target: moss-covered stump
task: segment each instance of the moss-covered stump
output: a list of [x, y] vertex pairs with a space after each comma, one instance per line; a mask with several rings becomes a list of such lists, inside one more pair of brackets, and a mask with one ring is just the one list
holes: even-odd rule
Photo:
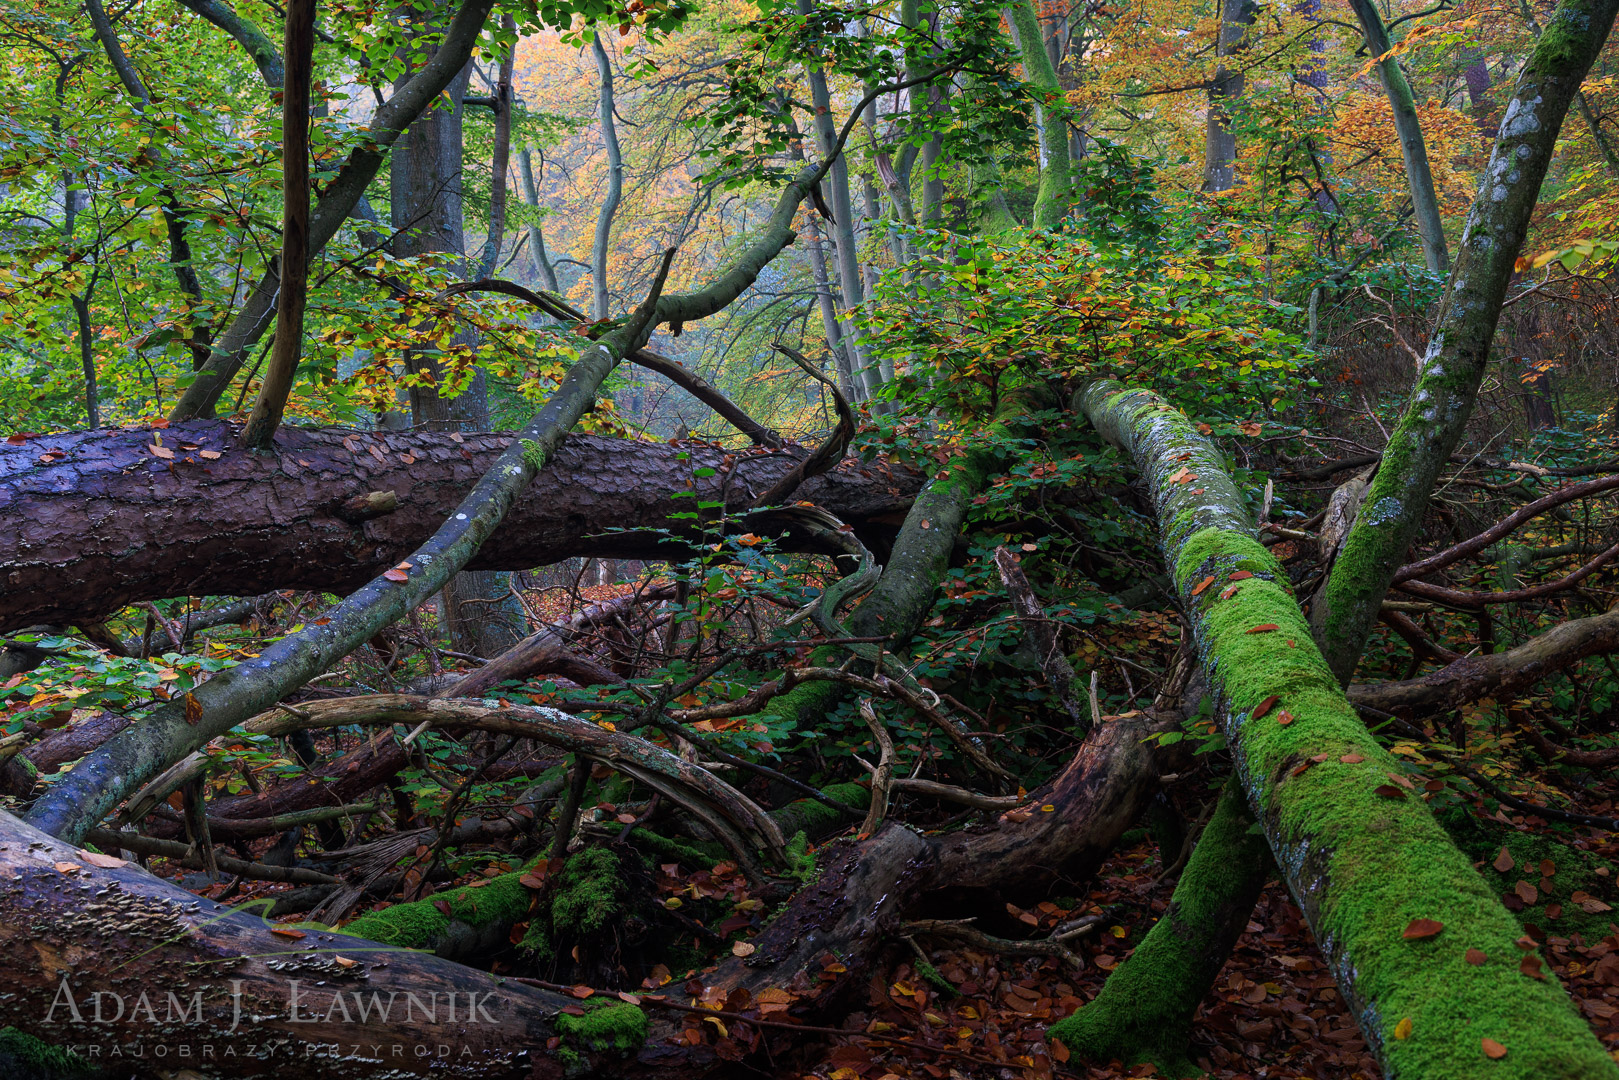
[[575, 1016], [564, 1013], [557, 1017], [556, 1028], [562, 1041], [558, 1051], [559, 1058], [570, 1072], [581, 1069], [586, 1063], [581, 1053], [630, 1055], [645, 1043], [649, 1028], [648, 1018], [641, 1008], [632, 1004], [599, 1002], [593, 1006], [587, 1004], [582, 1015]]
[[[1223, 457], [1183, 416], [1155, 395], [1103, 382], [1082, 392], [1083, 410], [1109, 442], [1123, 449], [1151, 484], [1165, 554], [1251, 808], [1349, 1006], [1386, 1075], [1415, 1080], [1619, 1077], [1616, 1067], [1554, 978], [1536, 978], [1520, 969], [1522, 927], [1405, 782], [1401, 764], [1367, 732], [1320, 653], [1279, 564], [1254, 538], [1246, 503], [1227, 475]], [[1507, 1049], [1499, 1060], [1486, 1056], [1486, 1039]], [[1477, 966], [1464, 959], [1470, 948], [1488, 957]]]
[[1119, 1060], [1130, 1066], [1151, 1061], [1162, 1075], [1195, 1076], [1202, 1072], [1191, 1062], [1188, 1050], [1193, 1015], [1223, 965], [1256, 902], [1272, 857], [1263, 837], [1256, 834], [1240, 783], [1228, 782], [1215, 811], [1191, 855], [1167, 909], [1129, 958], [1111, 973], [1098, 997], [1048, 1031], [1076, 1057], [1099, 1062]]

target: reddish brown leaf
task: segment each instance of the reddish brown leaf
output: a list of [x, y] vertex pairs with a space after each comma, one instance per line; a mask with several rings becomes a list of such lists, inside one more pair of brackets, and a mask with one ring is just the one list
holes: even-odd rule
[[1202, 580], [1191, 590], [1191, 596], [1198, 596], [1217, 580], [1211, 575]]
[[1271, 695], [1265, 699], [1257, 706], [1256, 706], [1251, 714], [1251, 719], [1257, 720], [1263, 717], [1276, 705], [1279, 700], [1279, 695]]
[[289, 928], [273, 927], [271, 933], [278, 936], [296, 940], [305, 938], [307, 934], [298, 930]]
[[1481, 966], [1486, 962], [1488, 958], [1486, 954], [1477, 948], [1469, 948], [1466, 952], [1464, 956], [1465, 961], [1470, 965], [1475, 966]]
[[1242, 570], [1231, 573], [1227, 579], [1232, 582], [1239, 582], [1254, 577], [1253, 573], [1246, 570]]
[[1405, 929], [1402, 936], [1407, 940], [1418, 940], [1434, 937], [1442, 931], [1444, 925], [1436, 920], [1425, 918], [1412, 919]]
[[1292, 723], [1294, 719], [1293, 714], [1283, 709], [1278, 715], [1277, 722], [1279, 726], [1286, 726]]
[[1266, 623], [1252, 627], [1245, 632], [1249, 634], [1266, 633], [1275, 631], [1279, 629], [1279, 625], [1272, 623]]
[[577, 999], [584, 1000], [594, 995], [596, 991], [590, 986], [583, 984], [577, 984], [569, 988], [568, 993]]
[[1499, 1060], [1507, 1054], [1507, 1047], [1485, 1036], [1481, 1041], [1483, 1053], [1492, 1060]]
[[1526, 905], [1534, 905], [1538, 900], [1538, 891], [1535, 886], [1524, 880], [1519, 880], [1513, 889], [1516, 894]]
[[383, 577], [387, 580], [392, 582], [401, 583], [407, 582], [409, 578], [408, 574], [404, 571], [394, 568], [384, 572]]
[[1407, 797], [1405, 791], [1397, 786], [1385, 784], [1374, 789], [1375, 794], [1388, 799], [1402, 800]]
[[1520, 963], [1520, 971], [1525, 975], [1540, 981], [1544, 981], [1546, 977], [1542, 968], [1543, 962], [1538, 955], [1532, 953], [1524, 955]]
[[1503, 845], [1492, 865], [1497, 872], [1506, 873], [1512, 870], [1515, 866], [1515, 862], [1507, 848]]
[[1355, 753], [1348, 753], [1340, 757], [1339, 762], [1347, 764], [1357, 764], [1365, 761], [1364, 757]]

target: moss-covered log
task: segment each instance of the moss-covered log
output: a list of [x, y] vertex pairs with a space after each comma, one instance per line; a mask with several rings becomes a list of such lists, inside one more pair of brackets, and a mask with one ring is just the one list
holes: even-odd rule
[[1111, 973], [1100, 995], [1048, 1032], [1081, 1058], [1098, 1061], [1121, 1060], [1131, 1065], [1150, 1060], [1166, 1075], [1199, 1075], [1188, 1054], [1193, 1015], [1227, 959], [1257, 900], [1272, 861], [1263, 837], [1254, 833], [1243, 787], [1233, 779], [1226, 787], [1177, 885], [1170, 905], [1129, 958]]
[[1506, 291], [1569, 105], [1611, 30], [1619, 0], [1563, 0], [1553, 13], [1519, 77], [1459, 244], [1455, 265], [1408, 406], [1393, 431], [1366, 499], [1311, 613], [1325, 655], [1341, 683], [1348, 683], [1378, 615], [1380, 604], [1422, 523], [1439, 473], [1462, 438], [1487, 366]]
[[[1155, 395], [1104, 382], [1092, 385], [1082, 395], [1083, 410], [1109, 442], [1121, 448], [1150, 483], [1167, 564], [1171, 568], [1240, 778], [1280, 868], [1372, 1049], [1389, 1075], [1416, 1080], [1482, 1075], [1530, 1078], [1619, 1077], [1617, 1068], [1554, 979], [1539, 980], [1519, 970], [1521, 928], [1419, 799], [1408, 793], [1401, 767], [1363, 727], [1311, 636], [1282, 567], [1255, 539], [1246, 500], [1229, 479], [1223, 457], [1183, 416]], [[1444, 927], [1435, 934], [1405, 935], [1417, 920], [1434, 920]], [[1493, 1062], [1483, 1052], [1485, 1038], [1507, 1047], [1506, 1056]], [[1488, 960], [1476, 966], [1463, 959], [1469, 949], [1481, 950]]]

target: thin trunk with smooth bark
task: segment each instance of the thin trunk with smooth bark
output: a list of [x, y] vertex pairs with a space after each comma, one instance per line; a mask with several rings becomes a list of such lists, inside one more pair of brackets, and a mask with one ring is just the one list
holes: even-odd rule
[[274, 342], [259, 394], [239, 441], [242, 448], [262, 451], [270, 446], [292, 392], [303, 343], [303, 327], [308, 285], [309, 172], [309, 117], [316, 0], [288, 0], [285, 21], [285, 84], [283, 92], [283, 134], [282, 155], [284, 204], [281, 255], [282, 277]]
[[1619, 0], [1564, 0], [1553, 14], [1518, 80], [1462, 235], [1455, 268], [1442, 301], [1410, 401], [1392, 433], [1366, 499], [1311, 613], [1324, 654], [1342, 684], [1351, 678], [1386, 593], [1420, 527], [1441, 469], [1461, 441], [1487, 366], [1505, 294], [1565, 117], [1583, 78], [1609, 35]]

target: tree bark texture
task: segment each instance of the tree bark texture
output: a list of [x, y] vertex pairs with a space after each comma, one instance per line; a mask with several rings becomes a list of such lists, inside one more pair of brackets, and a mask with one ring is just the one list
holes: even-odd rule
[[[296, 1069], [326, 1080], [369, 1080], [380, 1075], [533, 1078], [563, 1076], [562, 1057], [540, 1051], [557, 1032], [553, 1021], [568, 998], [512, 983], [423, 953], [386, 948], [361, 938], [316, 930], [276, 933], [261, 919], [199, 898], [133, 865], [102, 866], [82, 852], [0, 811], [0, 950], [4, 950], [7, 993], [0, 996], [0, 1022], [57, 1045], [75, 1046], [85, 1062], [124, 1076], [190, 1065], [218, 1078], [274, 1078]], [[181, 1044], [195, 1055], [189, 1063], [179, 1057]], [[203, 1043], [213, 1047], [210, 1059], [200, 1057]], [[586, 1062], [597, 1055], [581, 1046]]]
[[1503, 300], [1561, 128], [1574, 95], [1611, 29], [1619, 0], [1564, 0], [1552, 15], [1519, 78], [1463, 232], [1456, 261], [1409, 404], [1394, 429], [1361, 511], [1311, 612], [1321, 646], [1341, 684], [1349, 681], [1389, 586], [1421, 524], [1440, 471], [1461, 440], [1488, 362]]
[[[1255, 539], [1247, 503], [1225, 472], [1224, 456], [1182, 415], [1155, 395], [1100, 381], [1082, 391], [1083, 410], [1109, 442], [1121, 448], [1150, 482], [1165, 560], [1172, 572], [1235, 764], [1253, 811], [1349, 1007], [1387, 1075], [1423, 1080], [1490, 1074], [1505, 1077], [1619, 1077], [1619, 1071], [1555, 980], [1539, 981], [1519, 971], [1521, 927], [1419, 799], [1408, 793], [1399, 763], [1365, 729], [1315, 644], [1279, 563]], [[1416, 919], [1443, 920], [1439, 934], [1407, 940], [1405, 932]], [[1484, 1037], [1508, 1047], [1507, 1057], [1491, 1064], [1480, 1047]], [[1481, 949], [1489, 959], [1476, 967], [1463, 958], [1467, 948]], [[1394, 1038], [1394, 1028], [1409, 1018], [1411, 1037]]]
[[1225, 789], [1177, 884], [1170, 905], [1132, 954], [1111, 974], [1098, 997], [1048, 1031], [1082, 1059], [1104, 1062], [1117, 1058], [1131, 1064], [1152, 1060], [1163, 1075], [1191, 1075], [1188, 1051], [1193, 1017], [1232, 950], [1255, 905], [1272, 861], [1263, 837], [1250, 832], [1253, 822], [1242, 786], [1233, 777]]
[[[154, 455], [153, 431], [73, 432], [0, 447], [0, 629], [13, 630], [39, 623], [76, 623], [108, 615], [128, 603], [181, 595], [254, 594], [284, 587], [344, 593], [399, 562], [437, 527], [510, 442], [510, 435], [470, 434], [457, 443], [444, 434], [283, 427], [269, 455], [235, 450], [235, 426], [223, 421], [191, 421], [157, 432], [172, 460]], [[696, 501], [725, 500], [733, 518], [796, 465], [804, 451], [736, 452], [732, 468], [722, 468], [728, 452], [700, 444], [673, 446], [575, 435], [567, 439], [470, 564], [474, 569], [523, 570], [578, 555], [624, 558], [677, 558], [690, 553], [681, 538], [699, 539], [697, 524], [670, 517]], [[816, 502], [856, 529], [870, 547], [881, 548], [922, 484], [912, 470], [848, 462], [807, 482], [796, 497]], [[366, 494], [393, 491], [398, 508], [369, 520]], [[44, 450], [61, 450], [67, 457], [41, 463]], [[680, 491], [695, 491], [699, 499], [673, 499]], [[749, 527], [768, 530], [768, 514]]]
[[[1229, 71], [1222, 62], [1217, 69], [1209, 89], [1209, 105], [1206, 123], [1205, 176], [1204, 190], [1211, 192], [1227, 191], [1236, 185], [1236, 139], [1231, 127], [1231, 107], [1243, 96], [1245, 75], [1240, 71]], [[1242, 48], [1243, 40], [1257, 13], [1257, 8], [1248, 0], [1223, 0], [1215, 54], [1222, 59], [1233, 56]]]

